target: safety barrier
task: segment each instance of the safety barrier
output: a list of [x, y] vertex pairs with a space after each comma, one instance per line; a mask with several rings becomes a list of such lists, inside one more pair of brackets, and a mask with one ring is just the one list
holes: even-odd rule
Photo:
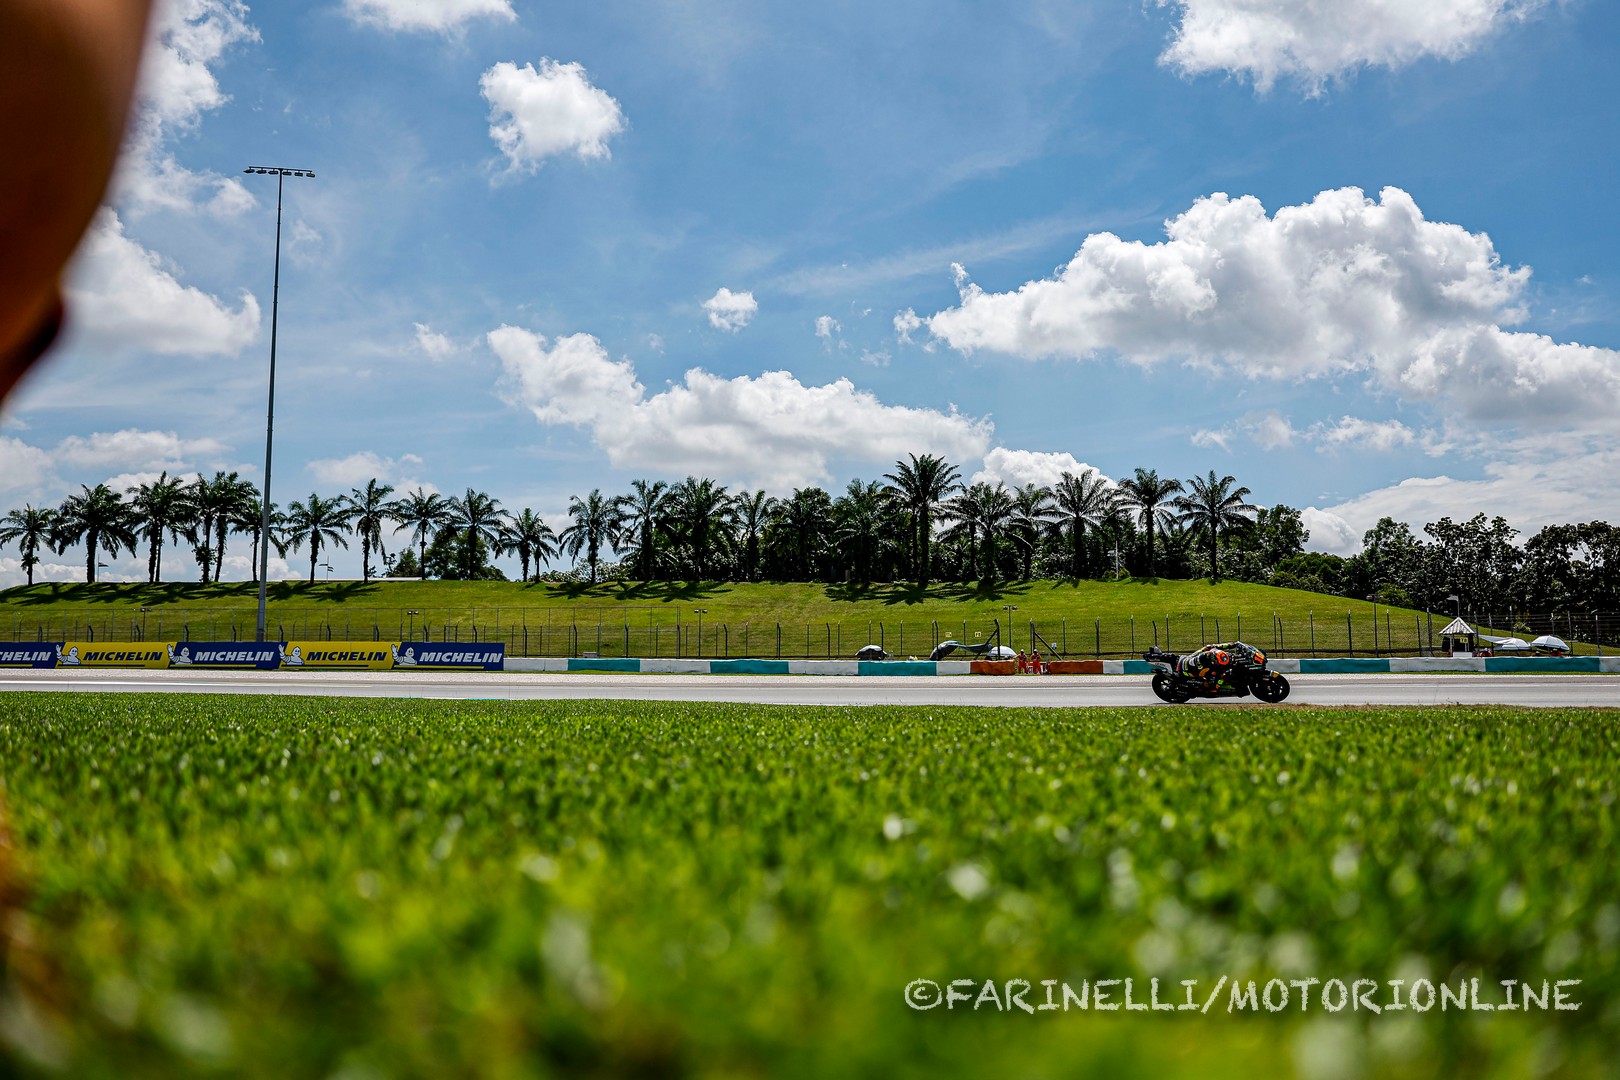
[[[293, 641], [256, 643], [183, 641], [139, 643], [49, 642], [0, 643], [0, 668], [138, 667], [187, 669], [328, 670], [478, 670], [524, 672], [586, 672], [733, 675], [904, 676], [1015, 675], [1015, 661], [955, 660], [852, 660], [697, 659], [600, 657], [506, 657], [503, 643]], [[1283, 674], [1366, 674], [1444, 672], [1527, 673], [1620, 673], [1620, 656], [1577, 656], [1571, 657], [1272, 658], [1268, 666]], [[1148, 675], [1157, 668], [1142, 660], [1051, 661], [1050, 675]]]

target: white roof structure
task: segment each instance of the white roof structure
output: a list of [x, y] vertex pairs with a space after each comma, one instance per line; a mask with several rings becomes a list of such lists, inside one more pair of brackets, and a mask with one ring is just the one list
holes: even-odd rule
[[1467, 622], [1458, 617], [1444, 627], [1440, 632], [1441, 636], [1477, 636], [1475, 631], [1471, 628]]

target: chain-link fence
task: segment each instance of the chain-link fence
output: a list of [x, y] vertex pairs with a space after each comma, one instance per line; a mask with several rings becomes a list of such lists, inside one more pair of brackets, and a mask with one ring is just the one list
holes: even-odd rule
[[[497, 608], [450, 611], [355, 608], [329, 612], [302, 610], [283, 615], [271, 609], [267, 635], [277, 640], [400, 640], [505, 642], [509, 655], [707, 658], [840, 658], [872, 643], [899, 657], [925, 657], [942, 641], [991, 642], [1065, 658], [1130, 658], [1153, 646], [1184, 653], [1208, 642], [1243, 639], [1278, 657], [1435, 655], [1447, 647], [1440, 634], [1452, 614], [1399, 611], [1312, 611], [1303, 616], [1177, 613], [1007, 621], [984, 617], [957, 620], [881, 619], [786, 623], [713, 619], [669, 620], [667, 610], [630, 617], [620, 610], [585, 611]], [[252, 640], [255, 635], [255, 608], [162, 608], [53, 615], [15, 611], [0, 613], [0, 639], [19, 641], [85, 641]], [[1620, 615], [1550, 612], [1484, 616], [1463, 612], [1463, 619], [1485, 635], [1531, 639], [1547, 633], [1564, 639], [1578, 655], [1620, 650]]]

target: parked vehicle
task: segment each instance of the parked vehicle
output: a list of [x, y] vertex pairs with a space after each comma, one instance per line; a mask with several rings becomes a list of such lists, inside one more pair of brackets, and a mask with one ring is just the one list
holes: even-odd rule
[[1281, 674], [1268, 668], [1264, 652], [1245, 643], [1235, 641], [1205, 646], [1189, 655], [1162, 652], [1156, 646], [1143, 654], [1143, 658], [1157, 669], [1152, 678], [1152, 691], [1163, 701], [1179, 704], [1195, 698], [1243, 697], [1252, 694], [1259, 700], [1272, 703], [1284, 701], [1290, 690], [1288, 680]]

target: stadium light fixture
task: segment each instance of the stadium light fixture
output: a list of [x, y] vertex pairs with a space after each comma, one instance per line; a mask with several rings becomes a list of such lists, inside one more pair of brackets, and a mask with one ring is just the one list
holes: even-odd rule
[[312, 170], [277, 167], [248, 166], [243, 172], [255, 175], [275, 175], [277, 179], [277, 201], [269, 378], [268, 386], [265, 465], [261, 498], [261, 519], [258, 602], [256, 624], [256, 641], [263, 642], [266, 636], [267, 574], [271, 499], [270, 495], [278, 308], [279, 300], [279, 257], [282, 213], [282, 196], [285, 177], [315, 178]]

